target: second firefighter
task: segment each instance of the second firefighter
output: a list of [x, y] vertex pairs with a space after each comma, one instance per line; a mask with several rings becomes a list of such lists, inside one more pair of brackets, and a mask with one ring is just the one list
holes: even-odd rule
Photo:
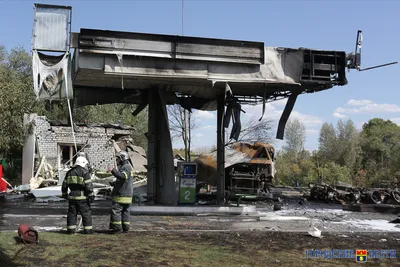
[[128, 232], [130, 228], [130, 211], [129, 209], [132, 202], [133, 192], [133, 171], [131, 166], [128, 160], [128, 153], [125, 151], [120, 151], [117, 155], [117, 161], [118, 169], [109, 167], [109, 171], [116, 177], [115, 185], [111, 194], [112, 198], [112, 202], [110, 220], [110, 230], [117, 232]]

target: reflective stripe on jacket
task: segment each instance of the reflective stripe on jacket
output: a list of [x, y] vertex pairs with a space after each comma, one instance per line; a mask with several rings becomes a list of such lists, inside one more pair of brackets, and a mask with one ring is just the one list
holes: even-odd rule
[[[88, 170], [80, 166], [76, 166], [67, 172], [62, 185], [62, 194], [65, 198], [67, 195], [70, 200], [85, 200], [89, 197], [94, 195], [93, 191], [93, 187], [90, 175]], [[70, 193], [68, 194], [68, 188], [70, 189]]]
[[113, 200], [114, 201], [118, 203], [125, 204], [130, 204], [132, 203], [133, 191], [133, 172], [132, 168], [127, 161], [126, 163], [121, 166], [118, 170], [114, 168], [112, 171], [112, 173], [117, 179], [111, 195]]

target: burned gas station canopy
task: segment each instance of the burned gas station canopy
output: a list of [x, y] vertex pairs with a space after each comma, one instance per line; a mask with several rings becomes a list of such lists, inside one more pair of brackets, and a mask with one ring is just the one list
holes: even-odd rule
[[[297, 49], [265, 46], [264, 42], [256, 42], [114, 31], [93, 29], [81, 29], [76, 33], [70, 33], [72, 8], [68, 6], [60, 6], [35, 4], [35, 19], [32, 40], [34, 91], [39, 100], [57, 100], [74, 98], [78, 106], [114, 103], [129, 103], [139, 105], [132, 115], [136, 115], [148, 105], [148, 199], [153, 199], [159, 203], [176, 203], [174, 174], [172, 147], [166, 105], [179, 104], [186, 109], [217, 110], [217, 144], [218, 202], [223, 200], [225, 186], [224, 163], [224, 130], [233, 122], [231, 138], [237, 140], [240, 133], [240, 124], [241, 104], [263, 104], [263, 113], [267, 102], [285, 98], [289, 98], [278, 125], [277, 139], [283, 139], [284, 128], [298, 96], [304, 93], [310, 93], [328, 89], [334, 86], [347, 84], [345, 73], [348, 59], [358, 67], [358, 58], [348, 57], [344, 51], [326, 51], [303, 48]], [[49, 51], [62, 53], [56, 56], [48, 54]]]
[[[72, 33], [72, 47], [76, 48], [74, 58], [74, 89], [79, 105], [89, 105], [99, 103], [112, 103], [116, 101], [139, 104], [146, 101], [146, 90], [150, 88], [164, 88], [171, 95], [170, 102], [179, 103], [174, 94], [191, 96], [200, 102], [193, 101], [188, 105], [202, 109], [208, 109], [200, 105], [216, 99], [218, 87], [224, 87], [228, 83], [234, 96], [243, 101], [260, 101], [264, 96], [270, 100], [288, 96], [292, 93], [313, 92], [330, 88], [335, 85], [346, 85], [345, 71], [346, 63], [346, 52], [267, 47], [261, 42], [253, 42], [164, 35], [81, 29], [80, 33]], [[100, 93], [93, 97], [85, 97], [94, 93]]]

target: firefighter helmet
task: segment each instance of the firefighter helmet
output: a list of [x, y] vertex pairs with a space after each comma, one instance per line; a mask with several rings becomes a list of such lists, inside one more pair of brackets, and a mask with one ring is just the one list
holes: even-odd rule
[[119, 152], [118, 151], [117, 157], [122, 161], [124, 161], [129, 159], [129, 156], [127, 152], [122, 150]]
[[77, 158], [75, 164], [73, 165], [78, 166], [80, 166], [84, 168], [86, 168], [88, 164], [88, 162], [86, 158], [85, 157], [81, 157], [81, 156]]

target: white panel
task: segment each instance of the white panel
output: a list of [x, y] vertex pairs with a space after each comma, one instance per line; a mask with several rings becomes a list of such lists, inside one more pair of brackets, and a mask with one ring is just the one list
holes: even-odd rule
[[69, 21], [71, 9], [66, 7], [49, 7], [39, 5], [36, 7], [34, 28], [33, 37], [33, 49], [41, 50], [58, 51], [68, 51], [69, 25]]

